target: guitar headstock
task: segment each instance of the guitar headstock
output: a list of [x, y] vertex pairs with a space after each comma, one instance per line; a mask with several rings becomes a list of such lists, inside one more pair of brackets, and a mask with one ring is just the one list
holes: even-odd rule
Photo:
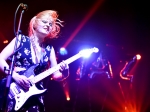
[[95, 53], [99, 52], [99, 49], [95, 47], [93, 47], [93, 48], [81, 50], [79, 53], [81, 56], [86, 57], [87, 57], [93, 53]]

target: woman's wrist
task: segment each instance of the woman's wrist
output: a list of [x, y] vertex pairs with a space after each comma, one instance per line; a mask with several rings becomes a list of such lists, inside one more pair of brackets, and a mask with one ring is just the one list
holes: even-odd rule
[[14, 71], [13, 72], [12, 77], [13, 79], [19, 75], [19, 74]]
[[62, 71], [62, 75], [63, 79], [66, 79], [69, 75], [69, 69], [69, 68]]

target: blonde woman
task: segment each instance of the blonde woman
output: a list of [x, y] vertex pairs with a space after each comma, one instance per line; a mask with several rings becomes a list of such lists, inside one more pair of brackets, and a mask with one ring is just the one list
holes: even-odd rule
[[[29, 26], [29, 29], [28, 36], [21, 34], [18, 37], [18, 41], [19, 39], [18, 46], [17, 44], [18, 50], [16, 54], [15, 52], [16, 59], [14, 64], [15, 66], [12, 76], [13, 80], [23, 88], [23, 90], [27, 90], [28, 91], [31, 86], [31, 83], [29, 77], [24, 76], [26, 75], [21, 75], [21, 72], [24, 71], [28, 70], [32, 65], [39, 64], [40, 71], [43, 71], [51, 67], [53, 67], [57, 65], [54, 48], [49, 44], [48, 40], [55, 38], [57, 38], [60, 31], [60, 27], [62, 26], [62, 21], [59, 20], [57, 12], [53, 10], [46, 10], [39, 13], [31, 19]], [[10, 57], [11, 57], [14, 51], [14, 47], [16, 39], [15, 37], [1, 52], [0, 55], [0, 69], [8, 75], [8, 71], [4, 71], [4, 68], [9, 69], [9, 65], [6, 60]], [[27, 111], [30, 107], [34, 106], [35, 110], [37, 111], [44, 112], [44, 108], [43, 101], [41, 96], [39, 96], [34, 98], [34, 100], [32, 99], [21, 108], [20, 111]], [[56, 79], [62, 79], [63, 76], [61, 71], [68, 69], [68, 65], [64, 62], [60, 62], [60, 69], [57, 71], [53, 73], [53, 78]], [[13, 101], [8, 102], [8, 111], [13, 112], [14, 110], [14, 104], [15, 105]], [[42, 86], [42, 82], [41, 82], [37, 85], [39, 88], [43, 88]], [[12, 105], [13, 105], [13, 106], [9, 106]]]

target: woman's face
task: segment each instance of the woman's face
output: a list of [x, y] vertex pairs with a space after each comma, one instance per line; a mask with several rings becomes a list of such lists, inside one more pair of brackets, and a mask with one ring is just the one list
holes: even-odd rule
[[52, 30], [53, 23], [52, 22], [49, 16], [45, 16], [41, 18], [36, 20], [36, 24], [35, 31], [41, 35], [45, 36], [49, 35]]

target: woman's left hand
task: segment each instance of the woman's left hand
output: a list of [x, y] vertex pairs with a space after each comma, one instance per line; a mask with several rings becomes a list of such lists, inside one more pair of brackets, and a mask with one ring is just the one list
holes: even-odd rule
[[60, 69], [59, 69], [61, 72], [65, 70], [69, 69], [69, 68], [68, 64], [64, 61], [63, 60], [60, 64]]
[[69, 76], [69, 68], [68, 64], [64, 61], [60, 62], [62, 63], [59, 63], [60, 66], [59, 71], [61, 72], [55, 72], [54, 76], [53, 74], [53, 79], [59, 81], [61, 81], [65, 79]]

